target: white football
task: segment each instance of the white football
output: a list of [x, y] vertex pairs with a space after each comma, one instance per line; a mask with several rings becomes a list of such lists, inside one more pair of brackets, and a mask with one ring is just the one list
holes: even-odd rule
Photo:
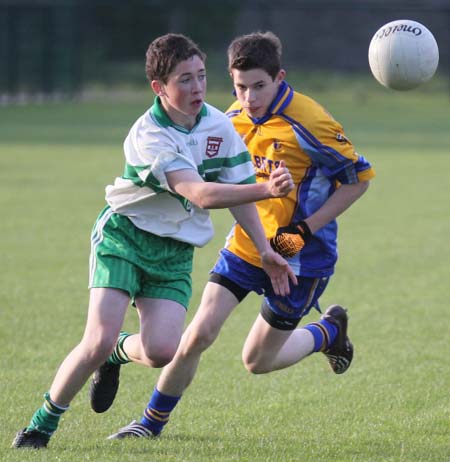
[[368, 56], [370, 68], [373, 75], [382, 85], [395, 90], [410, 90], [431, 79], [438, 67], [439, 55], [438, 45], [433, 35], [424, 25], [412, 20], [395, 20], [384, 25], [374, 35], [370, 43]]

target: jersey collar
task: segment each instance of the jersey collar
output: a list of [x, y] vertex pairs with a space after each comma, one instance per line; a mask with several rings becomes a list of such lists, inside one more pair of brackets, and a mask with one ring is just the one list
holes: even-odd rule
[[265, 115], [259, 118], [252, 118], [250, 117], [254, 124], [263, 124], [268, 120], [274, 115], [278, 115], [282, 113], [292, 100], [293, 94], [294, 92], [291, 86], [284, 81], [282, 81], [279, 86], [277, 94], [273, 101], [269, 107]]
[[165, 111], [158, 96], [155, 96], [154, 103], [150, 110], [151, 115], [155, 118], [159, 125], [165, 128], [172, 127], [181, 132], [186, 133], [190, 133], [199, 123], [202, 117], [207, 116], [207, 109], [204, 103], [200, 112], [197, 116], [196, 124], [191, 131], [184, 127], [173, 122], [169, 117]]

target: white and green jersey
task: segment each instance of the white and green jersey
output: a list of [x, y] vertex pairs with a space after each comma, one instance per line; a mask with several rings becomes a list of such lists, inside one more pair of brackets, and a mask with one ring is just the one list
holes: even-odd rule
[[159, 98], [155, 98], [154, 105], [135, 122], [123, 144], [126, 163], [123, 176], [116, 178], [114, 185], [106, 186], [106, 201], [114, 212], [128, 217], [136, 227], [160, 236], [168, 237], [200, 247], [204, 245], [213, 237], [214, 231], [208, 211], [199, 208], [186, 199], [173, 192], [168, 185], [165, 173], [183, 169], [193, 169], [199, 173], [205, 181], [238, 184], [255, 183], [254, 169], [245, 145], [226, 115], [208, 104], [204, 104], [195, 126], [190, 130], [175, 124], [168, 118], [160, 103]]

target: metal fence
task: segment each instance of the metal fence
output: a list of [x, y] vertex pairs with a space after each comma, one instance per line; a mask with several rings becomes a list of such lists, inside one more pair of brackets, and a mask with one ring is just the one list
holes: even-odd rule
[[450, 0], [391, 0], [387, 2], [372, 0], [250, 0], [213, 2], [205, 0], [127, 0], [0, 0], [0, 99], [9, 100], [25, 95], [45, 97], [72, 96], [91, 83], [111, 85], [123, 82], [145, 84], [143, 61], [148, 43], [157, 36], [170, 31], [186, 33], [199, 43], [208, 54], [208, 69], [225, 75], [225, 51], [228, 42], [236, 35], [257, 30], [271, 30], [278, 34], [284, 43], [284, 65], [310, 71], [317, 69], [344, 72], [367, 72], [367, 49], [372, 35], [382, 24], [395, 19], [412, 19], [424, 23], [434, 34], [439, 44], [441, 57], [439, 72], [445, 74], [450, 70]]

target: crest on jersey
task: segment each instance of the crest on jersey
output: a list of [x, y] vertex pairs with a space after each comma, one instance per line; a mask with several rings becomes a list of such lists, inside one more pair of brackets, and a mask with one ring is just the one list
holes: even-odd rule
[[278, 152], [282, 150], [282, 144], [279, 139], [274, 139], [273, 144], [273, 148], [275, 152]]
[[206, 153], [206, 155], [211, 158], [216, 156], [218, 155], [220, 146], [223, 141], [223, 138], [219, 137], [211, 137], [211, 136], [207, 138]]
[[336, 140], [341, 143], [347, 143], [348, 141], [348, 139], [341, 133], [337, 133], [336, 136]]

